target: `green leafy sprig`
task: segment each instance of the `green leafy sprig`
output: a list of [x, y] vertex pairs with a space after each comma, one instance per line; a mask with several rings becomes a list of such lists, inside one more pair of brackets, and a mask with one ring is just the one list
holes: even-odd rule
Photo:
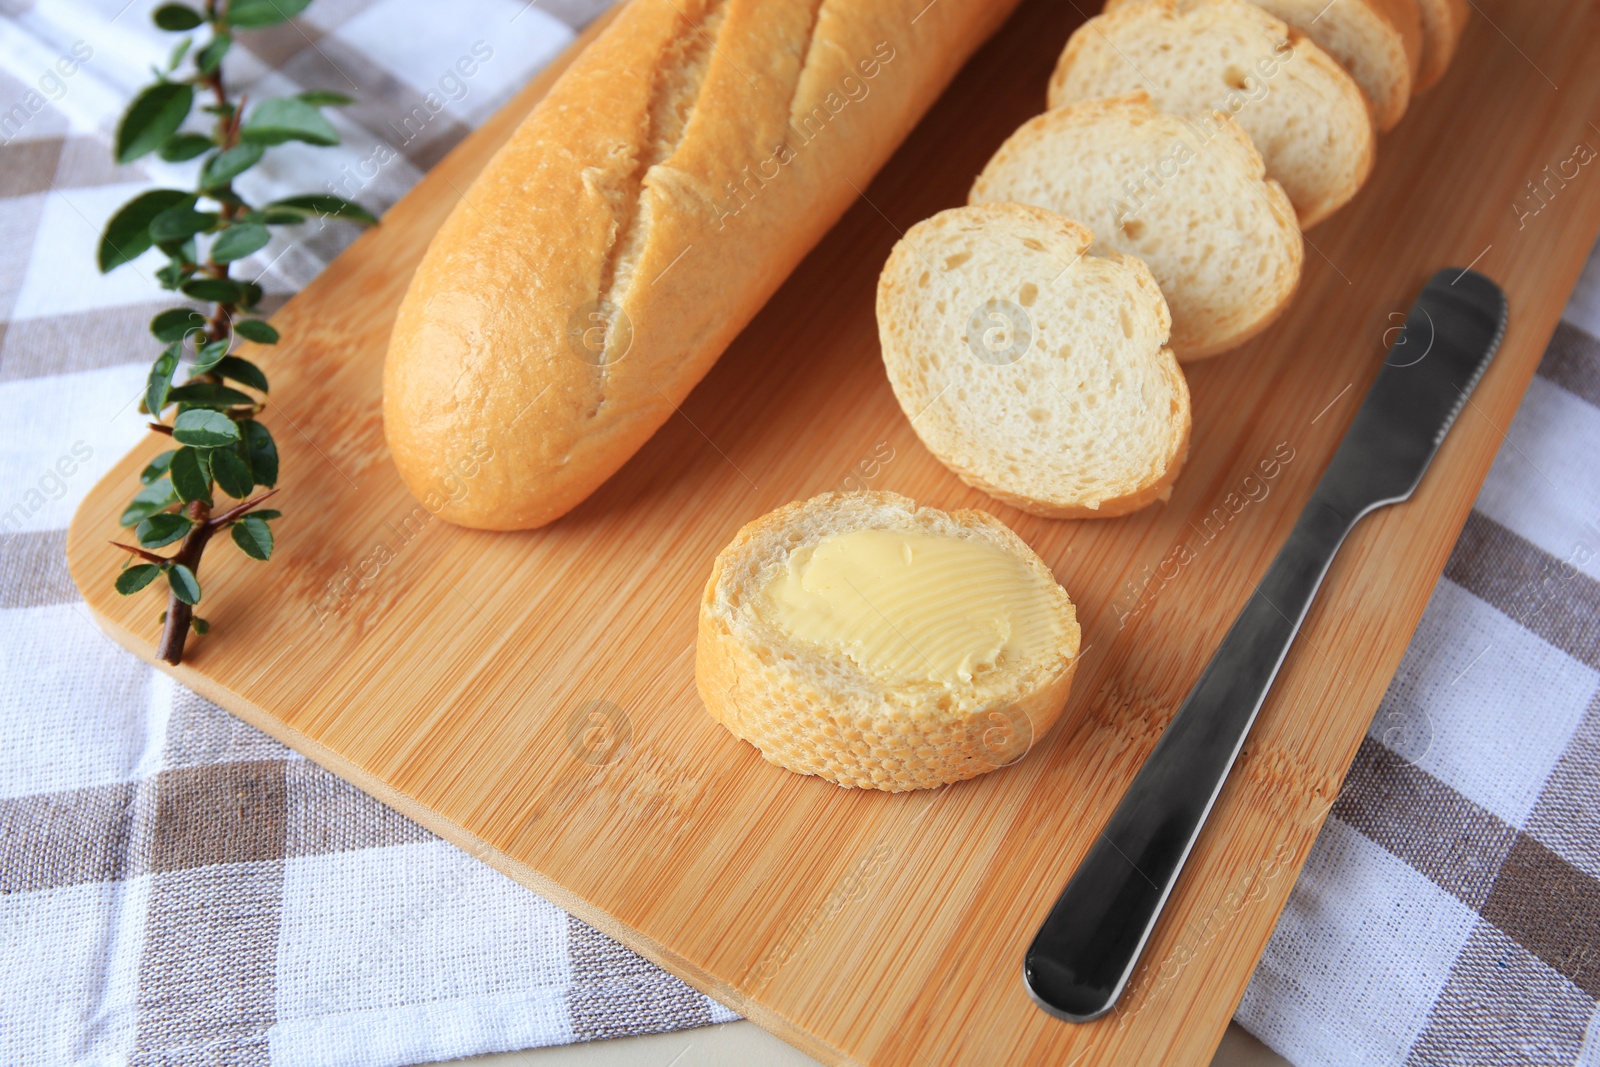
[[[152, 13], [157, 27], [183, 35], [123, 116], [115, 138], [114, 158], [125, 165], [153, 153], [171, 163], [200, 159], [194, 190], [158, 189], [143, 192], [114, 213], [102, 237], [97, 258], [101, 272], [109, 272], [156, 248], [168, 261], [155, 273], [162, 287], [209, 306], [209, 314], [187, 306], [164, 310], [151, 321], [150, 332], [165, 346], [153, 361], [139, 409], [151, 417], [151, 430], [170, 436], [176, 447], [157, 456], [140, 476], [143, 484], [120, 517], [138, 544], [113, 543], [130, 555], [114, 586], [129, 596], [165, 575], [168, 601], [157, 655], [167, 663], [180, 663], [190, 630], [204, 635], [209, 625], [193, 611], [203, 595], [197, 572], [211, 536], [227, 528], [235, 544], [253, 559], [268, 560], [275, 544], [270, 522], [281, 514], [259, 506], [277, 490], [279, 457], [272, 435], [259, 418], [266, 406], [268, 378], [256, 364], [235, 353], [236, 340], [275, 345], [279, 332], [259, 316], [262, 287], [231, 275], [231, 265], [268, 245], [273, 228], [335, 218], [368, 225], [378, 221], [362, 207], [336, 196], [314, 193], [252, 206], [234, 188], [234, 180], [260, 163], [269, 148], [293, 141], [318, 146], [336, 145], [340, 137], [321, 109], [354, 102], [341, 94], [317, 90], [256, 101], [230, 97], [222, 68], [237, 31], [275, 25], [299, 14], [311, 0], [207, 0], [203, 9], [167, 2]], [[209, 119], [209, 132], [185, 128], [197, 106]], [[218, 505], [223, 493], [236, 503]], [[168, 556], [155, 551], [177, 545]]]

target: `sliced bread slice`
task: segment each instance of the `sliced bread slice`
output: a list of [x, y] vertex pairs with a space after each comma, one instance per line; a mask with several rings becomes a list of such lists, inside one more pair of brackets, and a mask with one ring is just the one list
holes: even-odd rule
[[[1080, 631], [1071, 601], [1042, 560], [1001, 521], [976, 509], [946, 513], [889, 492], [830, 493], [786, 505], [746, 525], [716, 558], [700, 606], [696, 655], [696, 683], [708, 711], [731, 732], [755, 746], [768, 761], [797, 773], [818, 775], [843, 786], [898, 791], [944, 785], [1014, 763], [1054, 725], [1065, 704], [1078, 658]], [[807, 613], [797, 618], [784, 609], [798, 600]]]
[[1416, 91], [1422, 91], [1437, 83], [1443, 76], [1451, 62], [1470, 14], [1470, 0], [1415, 0], [1420, 11], [1423, 39], [1423, 45]]
[[1264, 179], [1264, 165], [1248, 136], [1229, 118], [1209, 127], [1156, 110], [1143, 93], [1078, 103], [1046, 112], [1021, 126], [992, 157], [970, 191], [970, 203], [1017, 202], [1043, 207], [1083, 223], [1093, 231], [1096, 251], [1114, 251], [1137, 256], [1149, 267], [1168, 303], [1172, 321], [1171, 346], [1180, 362], [1205, 358], [1239, 345], [1269, 324], [1289, 302], [1299, 282], [1304, 246], [1291, 202], [1277, 182]]
[[[1262, 0], [1253, 2], [1315, 42], [1347, 69], [1368, 99], [1378, 130], [1392, 129], [1403, 116], [1413, 91], [1422, 53], [1422, 27], [1416, 0]], [[1108, 0], [1107, 10], [1147, 0]]]
[[1049, 103], [1052, 108], [1100, 97], [1147, 91], [1156, 107], [1206, 123], [1217, 122], [1217, 114], [1232, 115], [1249, 134], [1266, 163], [1267, 174], [1280, 182], [1295, 205], [1303, 230], [1326, 217], [1356, 194], [1372, 168], [1375, 136], [1369, 108], [1359, 87], [1340, 65], [1311, 40], [1247, 0], [1140, 0], [1089, 20], [1072, 35], [1050, 81]]
[[1172, 321], [1158, 285], [1144, 262], [1120, 253], [1092, 254], [1093, 234], [1079, 223], [1037, 207], [1005, 202], [950, 208], [916, 225], [896, 244], [880, 276], [876, 304], [882, 355], [896, 397], [925, 446], [967, 483], [1035, 515], [1078, 518], [1118, 516], [1166, 498], [1186, 455], [1191, 420], [1188, 388], [1171, 350], [1166, 347]]

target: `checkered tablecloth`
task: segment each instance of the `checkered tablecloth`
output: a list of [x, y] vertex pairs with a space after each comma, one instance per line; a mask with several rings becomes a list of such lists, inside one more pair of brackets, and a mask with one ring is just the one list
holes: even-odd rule
[[[114, 647], [92, 624], [63, 567], [64, 529], [81, 496], [144, 431], [132, 402], [153, 352], [145, 324], [170, 301], [151, 279], [149, 264], [101, 277], [92, 262], [99, 228], [113, 210], [145, 186], [186, 177], [158, 159], [131, 169], [111, 166], [107, 131], [173, 39], [150, 24], [151, 0], [0, 0], [0, 587], [0, 1062], [397, 1065], [733, 1020], [729, 1011]], [[380, 212], [564, 46], [607, 0], [531, 5], [522, 0], [318, 0], [294, 23], [242, 34], [229, 63], [252, 94], [318, 87], [346, 93], [362, 102], [332, 115], [344, 139], [339, 149], [288, 148], [270, 153], [250, 192], [341, 192]], [[333, 225], [300, 244], [289, 234], [250, 259], [273, 307], [315, 274], [354, 233]]]
[[[0, 814], [0, 1062], [13, 1063], [168, 1062], [395, 1065], [728, 1020], [730, 1012], [135, 660], [95, 630], [63, 567], [64, 528], [82, 495], [146, 430], [132, 405], [152, 353], [144, 325], [166, 302], [145, 269], [99, 276], [92, 255], [103, 220], [137, 190], [184, 177], [166, 163], [112, 167], [106, 138], [121, 108], [171, 41], [148, 22], [153, 0], [0, 0]], [[1250, 989], [1238, 1018], [1298, 1064], [1600, 1064], [1594, 1009], [1600, 989], [1600, 463], [1600, 272], [1582, 283]], [[337, 190], [381, 211], [562, 47], [607, 0], [318, 0], [293, 23], [241, 36], [233, 76], [257, 93], [316, 87], [350, 93], [362, 102], [333, 116], [345, 141], [339, 149], [284, 149], [249, 178], [251, 194]], [[280, 239], [250, 260], [274, 307], [314, 275], [351, 235], [332, 225], [308, 240]]]
[[1237, 1020], [1298, 1065], [1600, 1065], [1600, 542], [1600, 257], [1592, 257], [1533, 380], [1419, 626], [1238, 1010]]

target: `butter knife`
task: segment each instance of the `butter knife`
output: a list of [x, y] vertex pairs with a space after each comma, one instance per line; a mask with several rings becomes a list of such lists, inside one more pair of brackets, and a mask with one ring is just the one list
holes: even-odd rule
[[1126, 986], [1172, 888], [1338, 548], [1359, 518], [1380, 507], [1405, 500], [1413, 494], [1439, 445], [1495, 353], [1506, 327], [1506, 297], [1494, 282], [1470, 270], [1448, 269], [1433, 275], [1412, 307], [1374, 383], [1294, 529], [1035, 936], [1024, 960], [1024, 980], [1031, 997], [1051, 1015], [1081, 1023], [1109, 1012]]

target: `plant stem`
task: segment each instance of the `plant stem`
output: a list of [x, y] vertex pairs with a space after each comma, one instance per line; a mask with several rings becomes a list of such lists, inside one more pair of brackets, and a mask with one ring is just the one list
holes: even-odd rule
[[[201, 559], [207, 544], [214, 533], [258, 506], [278, 491], [273, 489], [252, 499], [242, 502], [215, 516], [210, 515], [210, 506], [201, 501], [192, 502], [183, 509], [195, 525], [183, 541], [177, 554], [170, 558], [172, 563], [184, 565], [198, 576]], [[193, 607], [169, 592], [167, 616], [157, 650], [158, 658], [174, 666], [181, 663], [193, 616]], [[117, 546], [149, 558], [160, 558], [125, 545]]]
[[[157, 651], [158, 658], [174, 666], [181, 663], [186, 642], [192, 623], [193, 607], [169, 591], [167, 614]], [[171, 560], [176, 564], [182, 564], [198, 576], [200, 561], [207, 543], [217, 528], [209, 522], [210, 506], [203, 501], [193, 501], [184, 510], [195, 525], [184, 539], [179, 551]]]
[[[210, 505], [201, 500], [186, 505], [184, 511], [194, 524], [171, 561], [186, 567], [198, 577], [202, 557], [209, 540], [217, 529], [255, 505], [248, 502], [237, 506], [222, 516], [223, 522], [211, 522]], [[181, 664], [195, 609], [169, 591], [167, 615], [156, 653], [162, 661], [175, 665]], [[221, 151], [237, 146], [244, 103], [242, 98], [232, 112], [219, 115], [214, 137]], [[206, 334], [209, 341], [215, 342], [231, 336], [231, 323], [237, 307], [232, 303], [217, 303], [207, 322]], [[211, 90], [218, 106], [225, 109], [229, 104], [220, 67], [201, 80]], [[230, 182], [220, 190], [227, 198], [220, 200], [220, 217], [225, 227], [237, 216], [238, 208]], [[214, 278], [229, 279], [230, 267], [208, 256], [201, 269]], [[207, 3], [207, 11], [214, 19], [215, 3]], [[212, 381], [219, 380], [213, 375], [207, 374], [198, 377]]]

